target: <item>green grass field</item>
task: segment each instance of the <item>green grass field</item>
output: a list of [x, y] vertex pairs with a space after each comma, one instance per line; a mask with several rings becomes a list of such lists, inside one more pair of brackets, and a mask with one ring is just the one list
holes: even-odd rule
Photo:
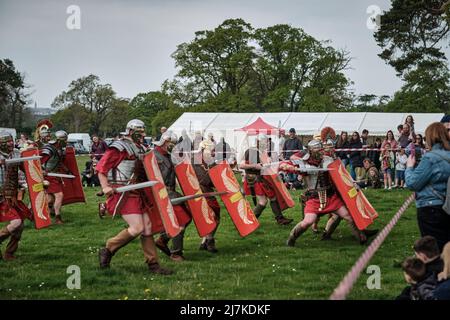
[[[28, 220], [17, 255], [18, 259], [12, 262], [0, 261], [0, 299], [220, 299], [327, 299], [333, 290], [366, 247], [359, 245], [352, 237], [348, 227], [344, 222], [339, 226], [331, 241], [320, 241], [320, 236], [308, 231], [299, 239], [295, 248], [286, 247], [285, 242], [292, 226], [278, 226], [269, 207], [265, 210], [261, 218], [261, 227], [245, 239], [239, 236], [225, 210], [222, 210], [222, 220], [216, 237], [219, 254], [212, 254], [198, 249], [200, 240], [193, 224], [188, 227], [185, 239], [185, 263], [174, 263], [161, 253], [161, 264], [177, 271], [174, 275], [167, 277], [149, 274], [137, 239], [117, 253], [109, 270], [99, 270], [97, 251], [106, 240], [126, 226], [121, 217], [100, 219], [97, 214], [97, 204], [100, 200], [95, 195], [96, 189], [86, 187], [87, 204], [70, 205], [63, 208], [64, 225], [36, 231]], [[363, 272], [348, 299], [393, 299], [405, 285], [401, 269], [395, 265], [405, 257], [412, 254], [412, 244], [419, 235], [415, 214], [415, 207], [411, 205], [370, 263], [381, 267], [381, 289], [367, 290], [366, 283], [369, 275]], [[379, 213], [379, 218], [371, 228], [382, 228], [392, 217], [410, 193], [406, 191], [367, 190], [365, 194]], [[81, 290], [69, 290], [66, 285], [69, 265], [78, 265], [81, 271]], [[284, 213], [297, 222], [301, 218], [298, 205]], [[326, 221], [324, 217], [319, 225], [323, 228]], [[294, 193], [297, 204], [300, 191]], [[79, 158], [80, 163], [84, 162], [85, 158]]]

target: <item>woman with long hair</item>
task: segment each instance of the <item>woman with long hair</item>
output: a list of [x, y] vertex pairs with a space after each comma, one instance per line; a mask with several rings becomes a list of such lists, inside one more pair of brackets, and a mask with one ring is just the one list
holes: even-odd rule
[[415, 139], [413, 139], [415, 135], [415, 130], [414, 123], [415, 123], [412, 115], [408, 115], [405, 120], [405, 124], [408, 124], [410, 128], [410, 137], [413, 141]]
[[382, 143], [381, 148], [383, 149], [388, 142], [389, 144], [391, 149], [395, 149], [398, 147], [398, 143], [395, 138], [393, 133], [392, 130], [388, 130], [390, 131], [387, 131], [385, 139]]
[[[338, 149], [347, 148], [348, 144], [348, 134], [346, 131], [342, 131], [340, 135], [336, 144], [336, 149]], [[336, 153], [337, 157], [339, 157], [344, 165], [345, 167], [349, 163], [348, 154], [350, 153], [342, 151], [341, 151]]]
[[405, 181], [408, 188], [416, 191], [416, 201], [418, 224], [422, 237], [428, 235], [435, 237], [441, 251], [446, 243], [450, 241], [450, 215], [445, 212], [442, 207], [444, 203], [447, 191], [447, 182], [450, 176], [450, 143], [445, 126], [441, 123], [436, 122], [428, 126], [425, 132], [426, 143], [430, 151], [424, 154], [418, 166], [416, 167], [416, 158], [414, 152], [409, 156], [405, 173]]

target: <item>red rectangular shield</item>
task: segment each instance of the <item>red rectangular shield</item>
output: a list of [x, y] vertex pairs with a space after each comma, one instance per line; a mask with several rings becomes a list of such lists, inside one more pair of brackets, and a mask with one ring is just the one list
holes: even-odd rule
[[63, 164], [70, 172], [76, 178], [70, 179], [63, 178], [63, 194], [64, 192], [63, 205], [81, 202], [85, 203], [86, 202], [81, 180], [81, 177], [79, 173], [78, 167], [75, 156], [75, 148], [68, 146], [65, 151], [65, 155], [64, 159]]
[[[23, 164], [26, 180], [28, 186], [29, 196], [34, 218], [35, 229], [39, 229], [47, 227], [51, 224], [51, 219], [49, 213], [48, 203], [43, 184], [43, 174], [40, 160], [33, 160], [31, 161], [25, 161]], [[37, 156], [39, 155], [39, 151], [35, 148], [20, 152], [22, 157]]]
[[[215, 216], [213, 211], [208, 204], [206, 198], [200, 197], [195, 199], [189, 200], [187, 202], [197, 229], [199, 236], [203, 237], [209, 234], [216, 228], [217, 224], [214, 218]], [[186, 196], [200, 194], [202, 193], [199, 182], [193, 167], [188, 158], [175, 166], [175, 172], [179, 183], [184, 195]]]
[[230, 166], [226, 161], [223, 161], [218, 164], [209, 170], [209, 175], [215, 187], [218, 192], [230, 192], [220, 196], [228, 212], [240, 235], [243, 237], [247, 236], [259, 227], [259, 223], [252, 210], [248, 202], [241, 192], [239, 184]]
[[[291, 195], [275, 169], [269, 166], [264, 169], [262, 173], [263, 178], [270, 186], [274, 191], [281, 210], [285, 210], [291, 208], [295, 206], [295, 203]], [[262, 162], [266, 164], [270, 164], [270, 159], [265, 152], [262, 156]]]
[[334, 169], [329, 171], [332, 180], [336, 187], [338, 192], [346, 205], [359, 230], [363, 230], [373, 223], [373, 222], [378, 216], [376, 211], [369, 202], [361, 190], [354, 188], [353, 180], [348, 172], [343, 165], [340, 159], [337, 159], [327, 167], [330, 169]]
[[160, 233], [165, 231], [163, 222], [162, 221], [160, 214], [158, 210], [158, 206], [156, 205], [156, 201], [153, 195], [151, 188], [144, 188], [143, 191], [145, 195], [146, 199], [146, 209], [147, 213], [149, 216], [151, 224], [151, 233], [154, 234]]
[[158, 181], [157, 184], [150, 188], [153, 196], [153, 203], [157, 206], [152, 209], [154, 210], [157, 208], [163, 225], [166, 232], [170, 237], [175, 237], [181, 230], [180, 226], [178, 222], [165, 185], [155, 156], [153, 151], [146, 154], [143, 159], [143, 163], [146, 173], [148, 179], [154, 181]]

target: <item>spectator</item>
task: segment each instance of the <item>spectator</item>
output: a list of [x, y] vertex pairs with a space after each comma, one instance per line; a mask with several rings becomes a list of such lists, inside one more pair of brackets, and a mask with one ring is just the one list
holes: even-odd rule
[[410, 294], [410, 300], [434, 300], [433, 292], [437, 285], [436, 276], [435, 274], [427, 275], [425, 263], [424, 263], [418, 258], [414, 257], [410, 257], [405, 260], [402, 264], [402, 269], [403, 269], [406, 282], [411, 285]]
[[439, 247], [437, 241], [434, 237], [430, 236], [425, 236], [417, 240], [414, 244], [414, 248], [415, 256], [421, 260], [426, 265], [426, 269], [427, 275], [435, 274], [436, 275], [442, 271], [444, 265], [443, 261], [440, 256], [440, 252]]
[[[294, 127], [289, 130], [289, 136], [286, 140], [283, 147], [283, 151], [282, 155], [283, 159], [289, 160], [292, 155], [293, 155], [300, 150], [303, 150], [303, 146], [301, 142], [296, 135], [296, 131]], [[290, 186], [292, 186], [299, 183], [297, 183], [298, 179], [298, 175], [293, 173], [288, 173], [287, 177], [287, 181]]]
[[402, 135], [403, 129], [403, 125], [401, 124], [397, 126], [397, 133], [395, 135], [395, 140], [398, 140], [401, 135]]
[[450, 115], [446, 115], [441, 119], [441, 123], [443, 123], [447, 130], [449, 138], [450, 138]]
[[413, 115], [408, 115], [405, 120], [405, 124], [409, 124], [408, 125], [410, 129], [410, 138], [413, 142], [414, 141], [415, 133], [414, 120], [412, 116]]
[[[348, 134], [346, 131], [342, 131], [340, 135], [336, 144], [336, 149], [339, 149], [348, 148], [349, 143], [348, 140]], [[339, 151], [341, 152], [337, 152], [336, 156], [340, 158], [345, 167], [349, 164], [349, 157], [348, 159], [349, 153], [344, 151]]]
[[[362, 180], [364, 176], [363, 159], [361, 153], [361, 151], [353, 151], [352, 153], [351, 151], [349, 158], [350, 158], [351, 172], [350, 172], [354, 180]], [[362, 148], [362, 143], [358, 132], [355, 131], [352, 135], [352, 137], [350, 140], [348, 148], [355, 148], [359, 149]]]
[[363, 181], [358, 182], [358, 185], [363, 188], [371, 187], [372, 188], [379, 188], [381, 185], [379, 177], [379, 172], [375, 165], [373, 163], [369, 158], [365, 158], [363, 162], [365, 173]]
[[412, 153], [414, 153], [416, 160], [416, 162], [415, 167], [419, 164], [422, 157], [425, 152], [425, 146], [423, 140], [423, 138], [421, 134], [417, 134], [419, 135], [416, 135], [415, 142], [410, 144], [407, 148], [406, 153], [408, 156]]
[[163, 126], [163, 127], [160, 128], [160, 134], [157, 135], [156, 140], [156, 141], [160, 141], [161, 139], [162, 134], [167, 131], [167, 128]]
[[92, 139], [93, 143], [91, 146], [91, 152], [90, 156], [91, 158], [95, 158], [98, 162], [102, 157], [104, 153], [105, 153], [108, 148], [106, 142], [99, 138], [98, 135], [93, 135]]
[[410, 127], [409, 125], [405, 123], [403, 126], [403, 128], [402, 133], [398, 139], [398, 141], [399, 147], [404, 148], [405, 148], [413, 141], [415, 141], [415, 135], [412, 135], [411, 132]]
[[361, 142], [362, 140], [363, 147], [368, 147], [369, 143], [368, 145], [368, 141], [369, 131], [366, 129], [365, 128], [362, 132], [361, 137]]
[[382, 167], [384, 178], [384, 187], [385, 191], [386, 189], [391, 190], [392, 188], [392, 172], [394, 168], [394, 160], [395, 162], [394, 154], [391, 150], [391, 147], [389, 143], [385, 143], [385, 150], [383, 150], [380, 156], [381, 167]]
[[292, 127], [289, 131], [289, 136], [286, 140], [283, 147], [283, 158], [287, 160], [289, 160], [292, 155], [300, 150], [302, 150], [303, 146], [301, 142], [296, 135], [296, 130]]
[[[426, 275], [427, 277], [433, 275], [435, 276], [443, 270], [444, 264], [440, 257], [440, 253], [439, 248], [437, 242], [435, 238], [430, 236], [425, 236], [418, 240], [414, 244], [414, 250], [415, 256], [425, 264]], [[411, 286], [407, 286], [397, 298], [397, 300], [410, 300], [410, 294]]]
[[401, 149], [396, 155], [395, 162], [396, 163], [395, 168], [395, 184], [394, 188], [401, 187], [399, 188], [404, 188], [406, 164], [408, 158], [405, 152], [405, 149]]
[[[381, 151], [369, 151], [367, 155], [367, 156], [371, 161], [377, 169], [379, 171], [381, 167], [380, 157], [381, 153]], [[382, 145], [381, 139], [378, 137], [377, 137], [374, 144], [369, 147], [376, 149], [381, 149]]]
[[442, 252], [441, 257], [443, 261], [443, 270], [437, 275], [438, 283], [437, 287], [434, 292], [434, 298], [438, 300], [450, 300], [450, 241], [444, 247]]
[[26, 135], [22, 133], [20, 136], [20, 139], [18, 139], [16, 144], [16, 148], [20, 150], [24, 150], [31, 146], [32, 146], [33, 142], [28, 139]]
[[[366, 129], [365, 128], [362, 132], [361, 137], [362, 147], [365, 148], [369, 147], [368, 141], [369, 131]], [[361, 155], [362, 155], [363, 158], [366, 158], [368, 154], [366, 151], [363, 151]]]
[[431, 151], [424, 154], [419, 165], [415, 167], [416, 160], [413, 154], [409, 156], [405, 173], [406, 186], [416, 192], [416, 202], [418, 222], [419, 228], [422, 236], [430, 235], [436, 238], [440, 249], [450, 240], [450, 216], [442, 208], [447, 190], [447, 182], [450, 175], [450, 143], [445, 126], [441, 123], [433, 123], [427, 127], [425, 132], [426, 142]]
[[386, 137], [381, 146], [382, 149], [384, 149], [386, 144], [388, 143], [393, 150], [397, 149], [398, 145], [397, 141], [396, 140], [392, 131], [390, 130], [386, 133]]

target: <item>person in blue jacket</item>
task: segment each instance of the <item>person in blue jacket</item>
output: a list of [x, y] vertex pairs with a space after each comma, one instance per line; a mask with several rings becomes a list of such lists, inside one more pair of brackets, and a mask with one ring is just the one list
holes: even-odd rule
[[422, 236], [430, 235], [436, 238], [441, 251], [446, 243], [450, 241], [450, 215], [445, 212], [442, 208], [444, 203], [447, 191], [447, 182], [450, 176], [450, 143], [446, 127], [441, 123], [436, 122], [428, 126], [425, 132], [426, 141], [429, 151], [425, 153], [417, 167], [415, 167], [416, 162], [414, 152], [409, 156], [405, 173], [405, 179], [407, 187], [416, 192], [416, 201], [418, 225]]

